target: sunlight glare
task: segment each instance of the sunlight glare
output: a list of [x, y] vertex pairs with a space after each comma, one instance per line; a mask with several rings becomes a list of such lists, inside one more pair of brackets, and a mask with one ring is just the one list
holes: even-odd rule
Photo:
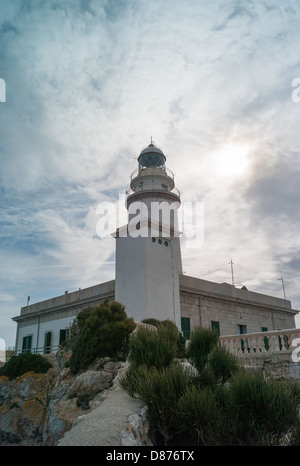
[[220, 175], [228, 177], [231, 177], [243, 174], [246, 170], [248, 166], [249, 162], [248, 158], [249, 148], [247, 145], [229, 145], [222, 148], [217, 154], [217, 159], [216, 163], [217, 165], [217, 169]]

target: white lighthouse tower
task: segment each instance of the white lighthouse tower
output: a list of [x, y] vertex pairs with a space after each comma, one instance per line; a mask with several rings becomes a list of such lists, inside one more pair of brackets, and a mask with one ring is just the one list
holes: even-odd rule
[[173, 173], [165, 165], [166, 157], [160, 148], [155, 146], [151, 139], [151, 144], [142, 150], [138, 158], [138, 167], [131, 175], [130, 187], [127, 191], [126, 205], [128, 212], [128, 224], [118, 229], [115, 234], [116, 242], [116, 266], [115, 299], [125, 305], [127, 315], [139, 321], [149, 318], [155, 318], [159, 320], [170, 319], [180, 328], [179, 272], [182, 272], [177, 210], [180, 206], [180, 194], [175, 185]]

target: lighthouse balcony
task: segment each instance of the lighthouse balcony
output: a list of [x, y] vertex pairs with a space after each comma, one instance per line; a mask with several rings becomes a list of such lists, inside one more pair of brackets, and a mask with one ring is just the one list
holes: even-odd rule
[[163, 186], [159, 187], [155, 185], [148, 184], [144, 183], [146, 184], [141, 184], [135, 187], [134, 188], [130, 187], [126, 190], [126, 194], [127, 198], [128, 198], [134, 195], [138, 195], [142, 194], [150, 196], [155, 196], [155, 194], [157, 194], [162, 195], [159, 197], [165, 197], [164, 195], [175, 197], [174, 198], [175, 201], [180, 201], [180, 192], [178, 188], [174, 186], [170, 191], [167, 186], [161, 185]]
[[174, 173], [169, 169], [165, 167], [153, 167], [149, 168], [145, 167], [147, 168], [139, 168], [134, 170], [131, 174], [131, 181], [137, 177], [148, 176], [154, 176], [152, 175], [158, 176], [162, 176], [171, 178], [174, 182]]

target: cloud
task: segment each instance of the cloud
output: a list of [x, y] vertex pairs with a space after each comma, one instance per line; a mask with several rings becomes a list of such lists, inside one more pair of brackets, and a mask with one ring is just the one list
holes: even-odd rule
[[[3, 131], [0, 143], [0, 248], [4, 297], [15, 296], [15, 301], [6, 301], [1, 314], [9, 333], [9, 321], [30, 293], [38, 301], [72, 288], [88, 286], [113, 277], [114, 239], [100, 240], [95, 233], [97, 220], [96, 209], [100, 201], [117, 201], [128, 185], [140, 150], [149, 143], [151, 134], [167, 155], [167, 166], [173, 170], [184, 201], [205, 201], [205, 234], [203, 247], [192, 251], [182, 246], [184, 268], [190, 273], [218, 281], [230, 281], [230, 257], [234, 262], [238, 280], [251, 285], [252, 289], [282, 294], [276, 275], [286, 275], [286, 288], [293, 297], [295, 307], [300, 307], [300, 296], [297, 290], [298, 269], [299, 193], [299, 106], [291, 100], [292, 80], [299, 75], [299, 4], [291, 0], [283, 4], [277, 1], [242, 3], [234, 0], [207, 2], [160, 1], [54, 0], [43, 2], [3, 0], [3, 20], [0, 26], [0, 73], [6, 84], [7, 98], [0, 108], [0, 125]], [[229, 144], [247, 144], [249, 148], [249, 166], [241, 176], [226, 179], [216, 170], [217, 154]], [[271, 275], [273, 281], [264, 280]]]

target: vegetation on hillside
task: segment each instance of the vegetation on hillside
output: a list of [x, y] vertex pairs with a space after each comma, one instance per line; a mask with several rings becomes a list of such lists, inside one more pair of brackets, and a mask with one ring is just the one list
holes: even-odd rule
[[[108, 357], [124, 360], [128, 357], [129, 367], [121, 381], [122, 387], [133, 397], [141, 398], [148, 407], [148, 417], [150, 422], [152, 441], [157, 445], [183, 446], [222, 445], [252, 446], [257, 445], [300, 445], [300, 423], [299, 419], [300, 387], [294, 383], [266, 378], [254, 371], [246, 370], [233, 355], [219, 346], [217, 334], [212, 330], [199, 327], [192, 331], [188, 343], [171, 321], [145, 320], [152, 327], [141, 327], [134, 333], [135, 322], [126, 316], [125, 309], [120, 303], [106, 301], [99, 306], [80, 312], [72, 325], [67, 345], [71, 351], [69, 363], [72, 374], [85, 369], [96, 357]], [[5, 375], [11, 379], [29, 371], [45, 372], [52, 366], [43, 356], [26, 353], [11, 358], [0, 370], [0, 375]]]
[[90, 363], [97, 357], [103, 357], [107, 356], [120, 359], [126, 359], [128, 352], [128, 345], [129, 337], [135, 327], [135, 323], [133, 319], [127, 317], [124, 306], [115, 301], [111, 302], [107, 300], [102, 304], [79, 313], [71, 328], [69, 345], [70, 343], [72, 354], [69, 362], [71, 372], [76, 373], [87, 368]]
[[294, 384], [265, 378], [256, 372], [245, 370], [231, 354], [218, 346], [218, 336], [214, 331], [197, 327], [192, 333], [186, 349], [186, 361], [190, 364], [184, 364], [176, 358], [174, 339], [175, 332], [169, 341], [162, 331], [162, 326], [156, 324], [157, 331], [142, 329], [132, 336], [129, 341], [130, 355], [130, 366], [121, 382], [122, 386], [131, 396], [141, 398], [148, 407], [148, 414], [155, 443], [163, 445], [267, 445], [298, 444], [300, 428], [298, 408], [300, 401], [300, 388]]
[[42, 373], [46, 373], [52, 366], [50, 362], [46, 358], [38, 354], [24, 353], [19, 355], [11, 357], [0, 369], [0, 376], [6, 376], [11, 380], [28, 372]]

